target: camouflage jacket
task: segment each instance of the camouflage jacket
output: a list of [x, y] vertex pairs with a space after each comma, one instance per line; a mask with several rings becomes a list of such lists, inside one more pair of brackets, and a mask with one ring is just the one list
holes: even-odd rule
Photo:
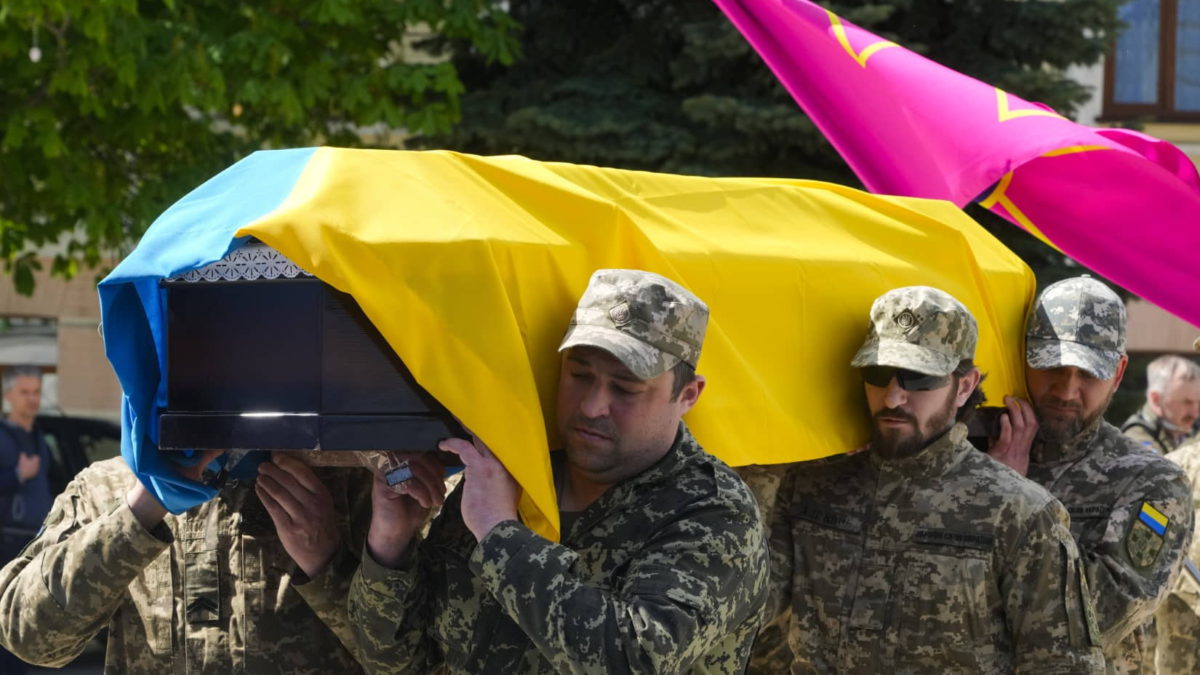
[[168, 515], [152, 532], [142, 528], [123, 498], [136, 479], [120, 457], [95, 463], [80, 473], [56, 499], [39, 536], [19, 556], [0, 571], [0, 644], [29, 662], [58, 667], [72, 660], [102, 628], [108, 627], [106, 672], [154, 674], [177, 673], [360, 673], [353, 656], [353, 634], [346, 623], [345, 598], [357, 560], [355, 555], [366, 533], [351, 533], [351, 514], [365, 527], [369, 519], [371, 474], [361, 469], [315, 469], [334, 495], [346, 545], [322, 576], [298, 587], [302, 575], [280, 544], [273, 524], [248, 482], [232, 482], [215, 498], [179, 516]]
[[1121, 427], [1121, 432], [1138, 443], [1160, 454], [1164, 455], [1175, 450], [1181, 443], [1164, 425], [1161, 419], [1152, 411], [1148, 403], [1124, 421]]
[[462, 521], [459, 505], [461, 490], [452, 495], [424, 541], [409, 548], [399, 570], [386, 570], [366, 554], [351, 587], [350, 612], [368, 671], [424, 673], [443, 663], [452, 671], [466, 673], [594, 673], [661, 672], [742, 673], [766, 600], [768, 559], [764, 532], [750, 491], [732, 470], [702, 450], [683, 426], [674, 446], [658, 463], [637, 476], [610, 488], [576, 518], [559, 544], [544, 539], [514, 520], [499, 524], [478, 543]]
[[1191, 539], [1194, 519], [1189, 481], [1178, 466], [1122, 435], [1116, 427], [1100, 419], [1066, 444], [1053, 446], [1035, 441], [1027, 477], [1048, 489], [1067, 509], [1071, 518], [1071, 532], [1078, 544], [1093, 597], [1109, 673], [1135, 673], [1151, 660], [1152, 617], [1181, 569], [1184, 553]]
[[772, 571], [770, 611], [776, 616], [756, 644], [750, 672], [837, 673], [1098, 673], [1104, 670], [1077, 552], [1062, 507], [1045, 491], [967, 444], [965, 427], [958, 424], [915, 457], [884, 461], [868, 452], [793, 465], [782, 479], [769, 525]]
[[[1157, 643], [1156, 668], [1159, 675], [1189, 675], [1200, 672], [1200, 570], [1195, 563], [1200, 557], [1200, 537], [1193, 536], [1185, 564], [1185, 570], [1179, 575], [1168, 596], [1156, 611]], [[1200, 483], [1200, 441], [1192, 440], [1166, 456], [1182, 468], [1194, 487]], [[1193, 512], [1200, 511], [1200, 494], [1193, 489]], [[1200, 522], [1196, 522], [1195, 527], [1200, 527]]]

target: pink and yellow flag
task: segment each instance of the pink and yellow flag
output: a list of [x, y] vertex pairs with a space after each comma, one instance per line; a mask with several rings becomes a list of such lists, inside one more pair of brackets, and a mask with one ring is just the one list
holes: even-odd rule
[[1072, 122], [1042, 104], [1032, 103], [945, 67], [853, 25], [808, 0], [715, 0], [872, 192], [945, 199], [962, 206], [974, 200], [1019, 225], [1100, 274], [1194, 324], [1200, 326], [1200, 277], [1194, 271], [1200, 244], [1200, 177], [1191, 161], [1175, 146], [1134, 131], [1094, 128]]

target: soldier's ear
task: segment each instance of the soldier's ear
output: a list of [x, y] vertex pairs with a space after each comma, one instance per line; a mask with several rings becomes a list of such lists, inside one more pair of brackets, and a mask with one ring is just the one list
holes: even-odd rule
[[981, 371], [977, 368], [972, 368], [969, 372], [958, 379], [958, 388], [956, 393], [955, 404], [956, 407], [961, 407], [971, 395], [979, 384], [982, 376]]
[[700, 375], [696, 375], [692, 381], [683, 387], [678, 396], [678, 402], [682, 405], [681, 415], [685, 413], [694, 406], [706, 385], [706, 380], [704, 376]]
[[1147, 394], [1147, 399], [1156, 412], [1161, 410], [1161, 392], [1150, 390]]
[[1128, 355], [1122, 355], [1117, 365], [1113, 378], [1113, 383], [1112, 387], [1115, 389], [1120, 385], [1128, 363]]

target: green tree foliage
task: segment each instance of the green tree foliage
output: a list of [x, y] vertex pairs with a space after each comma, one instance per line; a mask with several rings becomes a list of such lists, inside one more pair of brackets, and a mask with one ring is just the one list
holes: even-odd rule
[[[703, 175], [763, 175], [821, 179], [859, 186], [857, 179], [739, 33], [710, 0], [512, 0], [511, 14], [522, 24], [524, 58], [510, 67], [482, 62], [472, 50], [459, 48], [455, 59], [469, 92], [463, 99], [464, 121], [450, 133], [425, 138], [424, 144], [484, 154], [517, 153], [540, 159]], [[1070, 115], [1091, 93], [1064, 74], [1068, 65], [1093, 63], [1101, 56], [1115, 29], [1115, 0], [897, 0], [882, 3], [869, 0], [821, 3], [850, 21], [960, 71]], [[971, 212], [1030, 263], [1041, 276], [1066, 275], [1063, 256], [989, 213], [976, 209]]]
[[315, 144], [362, 145], [361, 129], [377, 125], [423, 133], [446, 132], [459, 118], [463, 85], [453, 62], [410, 57], [404, 38], [411, 29], [450, 40], [483, 64], [510, 64], [517, 55], [516, 23], [494, 0], [315, 0], [311, 2], [214, 0], [99, 0], [91, 3], [62, 0], [0, 0], [0, 215], [0, 254], [20, 290], [30, 292], [38, 262], [33, 249], [52, 243], [63, 244], [51, 271], [67, 277], [128, 245], [168, 205], [212, 175], [256, 149]]

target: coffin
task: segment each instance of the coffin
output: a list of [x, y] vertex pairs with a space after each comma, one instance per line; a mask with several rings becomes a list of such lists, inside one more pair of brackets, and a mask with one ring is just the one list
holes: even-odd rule
[[439, 439], [466, 435], [450, 413], [422, 388], [352, 298], [307, 273], [264, 244], [252, 240], [213, 264], [161, 281], [166, 303], [166, 406], [160, 410], [159, 443], [160, 450], [215, 449], [358, 451], [379, 450], [412, 451], [434, 450]]

